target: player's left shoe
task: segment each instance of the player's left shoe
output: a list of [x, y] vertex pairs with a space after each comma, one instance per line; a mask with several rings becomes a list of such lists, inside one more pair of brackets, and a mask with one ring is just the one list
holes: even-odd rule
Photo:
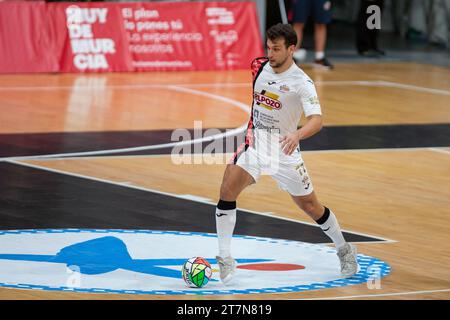
[[224, 284], [229, 284], [233, 277], [235, 273], [236, 267], [236, 261], [231, 257], [232, 256], [223, 258], [224, 257], [217, 256], [216, 259], [219, 266], [220, 272], [220, 277], [221, 279]]
[[316, 60], [314, 61], [313, 66], [314, 66], [330, 70], [334, 68], [334, 65], [326, 58], [321, 58], [323, 59]]
[[339, 258], [341, 266], [341, 274], [345, 277], [349, 277], [357, 273], [358, 268], [357, 257], [357, 251], [355, 246], [351, 244], [347, 243], [343, 247], [338, 250], [337, 254]]

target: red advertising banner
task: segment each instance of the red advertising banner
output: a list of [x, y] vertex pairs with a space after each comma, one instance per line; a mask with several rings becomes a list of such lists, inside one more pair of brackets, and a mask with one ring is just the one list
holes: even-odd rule
[[39, 2], [16, 2], [0, 3], [0, 72], [99, 72], [122, 71], [185, 70], [220, 70], [247, 69], [254, 58], [263, 54], [255, 6], [254, 2], [176, 2], [124, 3], [48, 3]]
[[59, 71], [59, 62], [58, 57], [55, 53], [55, 48], [54, 44], [48, 36], [49, 25], [48, 24], [46, 6], [45, 2], [0, 2], [0, 72], [6, 73], [31, 72], [55, 72]]
[[131, 57], [128, 47], [128, 43], [123, 25], [120, 7], [114, 3], [95, 4], [97, 3], [48, 3], [48, 14], [51, 18], [51, 23], [53, 32], [52, 37], [53, 41], [57, 43], [57, 47], [62, 48], [60, 54], [60, 71], [65, 72], [86, 72], [91, 71], [95, 72], [108, 71], [132, 71]]
[[121, 4], [124, 23], [128, 36], [133, 63], [133, 67], [137, 70], [218, 70], [248, 68], [255, 56], [263, 55], [255, 4], [251, 2], [189, 2], [173, 3], [155, 2], [153, 3], [135, 3]]

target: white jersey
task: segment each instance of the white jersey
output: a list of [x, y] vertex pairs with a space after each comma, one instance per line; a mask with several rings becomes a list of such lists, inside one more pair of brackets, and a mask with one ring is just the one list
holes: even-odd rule
[[253, 104], [253, 125], [255, 129], [269, 129], [278, 133], [282, 136], [296, 131], [303, 112], [306, 117], [314, 114], [321, 115], [321, 109], [315, 87], [313, 82], [294, 62], [288, 70], [281, 73], [275, 73], [272, 67], [266, 62], [254, 85]]
[[249, 173], [256, 183], [261, 174], [268, 174], [276, 180], [280, 188], [288, 191], [291, 195], [302, 196], [310, 194], [313, 190], [313, 186], [298, 148], [290, 155], [285, 155], [281, 149], [280, 137], [296, 131], [303, 112], [306, 117], [314, 114], [321, 115], [321, 109], [313, 81], [294, 63], [289, 69], [282, 73], [275, 73], [267, 62], [267, 58], [256, 58], [252, 64], [252, 71], [254, 79], [254, 83], [252, 113], [248, 127], [245, 143], [240, 146], [230, 162], [239, 166]]

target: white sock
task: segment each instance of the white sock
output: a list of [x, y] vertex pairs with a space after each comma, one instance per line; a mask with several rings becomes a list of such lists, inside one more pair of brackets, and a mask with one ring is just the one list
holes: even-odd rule
[[216, 225], [219, 247], [219, 256], [224, 258], [232, 255], [230, 251], [231, 245], [231, 241], [236, 221], [236, 208], [226, 210], [220, 209], [216, 206]]
[[[336, 217], [332, 211], [326, 208], [325, 210], [325, 214], [323, 215], [327, 214], [327, 210], [329, 211], [329, 215], [325, 222], [323, 222], [320, 225], [321, 228], [328, 237], [332, 240], [336, 247], [338, 249], [342, 247], [346, 244], [346, 242], [341, 231], [339, 224]], [[319, 218], [318, 224], [320, 220]]]
[[315, 58], [316, 60], [320, 60], [324, 58], [325, 57], [325, 53], [323, 52], [315, 52]]

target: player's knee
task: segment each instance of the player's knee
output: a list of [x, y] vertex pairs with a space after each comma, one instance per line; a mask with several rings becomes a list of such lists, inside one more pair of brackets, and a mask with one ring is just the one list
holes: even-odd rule
[[221, 184], [220, 193], [220, 199], [224, 200], [225, 201], [234, 201], [236, 200], [236, 196], [235, 192], [228, 183], [224, 182]]

